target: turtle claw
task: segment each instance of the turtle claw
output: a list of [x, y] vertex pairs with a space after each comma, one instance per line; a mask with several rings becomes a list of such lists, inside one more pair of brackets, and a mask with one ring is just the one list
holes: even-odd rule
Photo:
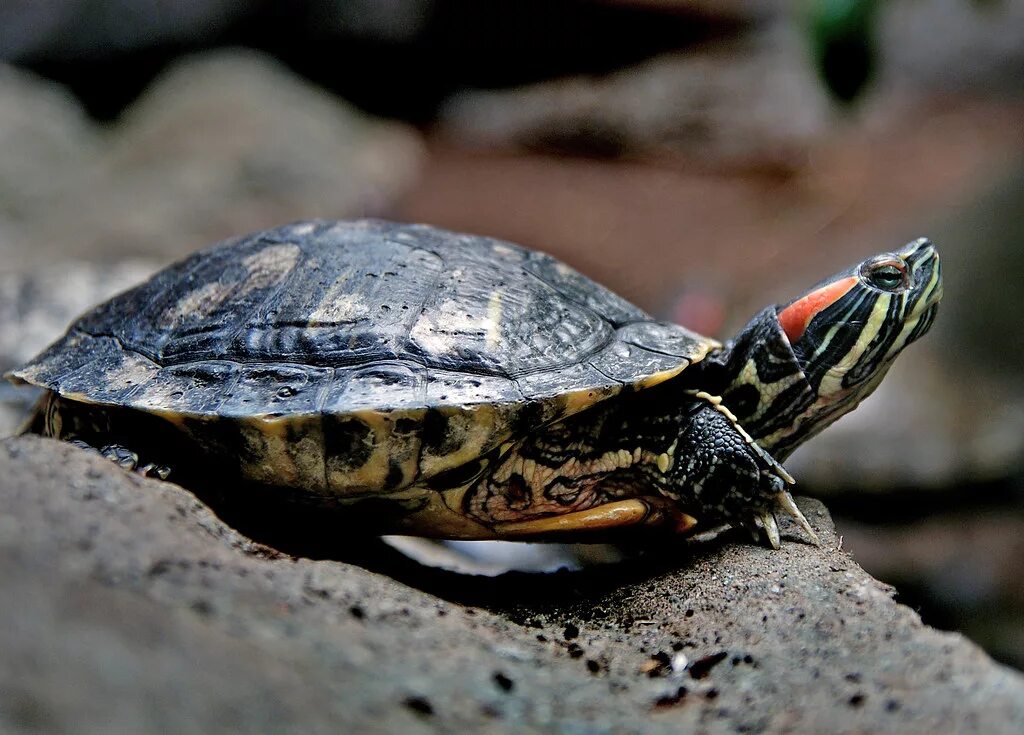
[[771, 511], [766, 511], [758, 516], [762, 525], [769, 542], [773, 549], [779, 550], [781, 546], [781, 541], [778, 526], [775, 517]]
[[139, 462], [139, 458], [137, 454], [120, 445], [114, 444], [106, 446], [99, 450], [101, 455], [121, 467], [127, 470], [135, 470]]
[[143, 477], [152, 478], [156, 478], [162, 480], [166, 480], [171, 473], [170, 468], [164, 465], [159, 465], [151, 463], [135, 468], [136, 473]]
[[787, 491], [783, 490], [776, 495], [776, 500], [779, 506], [795, 519], [797, 523], [811, 539], [816, 546], [821, 546], [820, 540], [806, 518], [797, 506], [791, 494]]

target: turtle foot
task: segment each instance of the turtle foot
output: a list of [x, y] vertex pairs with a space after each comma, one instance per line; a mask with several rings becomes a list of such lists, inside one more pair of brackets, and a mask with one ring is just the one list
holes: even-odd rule
[[81, 439], [72, 439], [68, 442], [83, 449], [97, 453], [116, 464], [123, 469], [134, 472], [144, 477], [157, 478], [165, 481], [169, 476], [171, 471], [169, 467], [152, 463], [141, 465], [139, 455], [120, 444], [111, 444], [98, 448]]
[[821, 546], [820, 539], [796, 504], [791, 494], [787, 491], [783, 490], [776, 495], [776, 501], [779, 507], [795, 519], [797, 523], [811, 539], [814, 545]]
[[771, 547], [776, 550], [781, 549], [781, 537], [775, 513], [780, 509], [795, 519], [796, 522], [810, 538], [811, 542], [817, 546], [822, 545], [819, 538], [805, 517], [796, 505], [791, 495], [786, 491], [781, 491], [775, 497], [776, 507], [767, 509], [757, 512], [747, 520], [740, 524], [750, 530], [755, 540], [766, 538]]

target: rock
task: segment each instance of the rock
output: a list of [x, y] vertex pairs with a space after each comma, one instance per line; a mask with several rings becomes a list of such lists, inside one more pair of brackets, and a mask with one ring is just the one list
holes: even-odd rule
[[880, 5], [879, 32], [883, 59], [881, 71], [887, 85], [899, 86], [904, 93], [914, 90], [947, 94], [952, 90], [1017, 95], [1021, 88], [1020, 70], [1024, 64], [1024, 4], [1011, 2], [989, 3], [932, 2], [928, 3], [885, 3]]
[[[269, 59], [248, 51], [221, 52], [183, 61], [158, 80], [111, 131], [100, 153], [90, 161], [77, 186], [48, 201], [45, 211], [20, 237], [3, 244], [23, 266], [51, 264], [56, 257], [80, 256], [95, 260], [142, 256], [167, 260], [232, 235], [299, 219], [383, 214], [416, 176], [423, 152], [418, 134], [406, 126], [372, 119], [305, 83]], [[37, 169], [40, 177], [50, 173], [43, 160]]]
[[790, 525], [781, 552], [742, 543], [663, 546], [626, 563], [583, 572], [482, 578], [421, 569], [363, 542], [349, 542], [349, 562], [286, 557], [232, 531], [187, 490], [122, 472], [100, 457], [48, 440], [24, 436], [0, 444], [0, 581], [6, 594], [0, 615], [0, 730], [66, 732], [352, 731], [625, 732], [1020, 732], [1024, 725], [1024, 677], [995, 663], [962, 637], [925, 628], [912, 611], [893, 602], [891, 589], [870, 578], [839, 550], [825, 508], [806, 500], [802, 505], [826, 546], [805, 546]]
[[1020, 623], [1024, 616], [1024, 582], [1020, 574], [1024, 559], [1024, 520], [1019, 514], [990, 509], [961, 509], [906, 522], [878, 525], [843, 519], [844, 546], [874, 575], [898, 586], [901, 600], [914, 606], [931, 624], [964, 632], [998, 659], [1024, 669], [1024, 632]]
[[[724, 14], [740, 21], [688, 49], [681, 43], [671, 52], [640, 63], [623, 64], [610, 74], [588, 73], [542, 81], [507, 90], [467, 89], [456, 92], [442, 109], [440, 131], [448, 139], [485, 148], [508, 147], [604, 156], [650, 157], [662, 164], [678, 157], [690, 165], [732, 168], [738, 166], [791, 172], [814, 161], [819, 148], [830, 145], [847, 124], [873, 124], [899, 115], [921, 117], [913, 108], [930, 99], [948, 99], [950, 92], [975, 97], [1019, 94], [1024, 53], [1024, 5], [1001, 2], [982, 9], [972, 3], [883, 3], [878, 14], [879, 78], [868, 85], [856, 109], [847, 109], [844, 120], [833, 107], [808, 51], [802, 15], [777, 4], [724, 3]], [[651, 0], [623, 0], [620, 5], [693, 11], [709, 15], [708, 4]]]
[[99, 135], [73, 96], [61, 87], [10, 66], [0, 64], [0, 150], [4, 151], [0, 159], [0, 244], [5, 238], [5, 229], [33, 217], [41, 216], [45, 206], [73, 185], [99, 144]]
[[774, 35], [667, 55], [604, 76], [557, 79], [511, 90], [462, 92], [455, 95], [441, 112], [440, 135], [466, 145], [483, 147], [514, 146], [603, 155], [646, 156], [664, 162], [674, 158], [701, 165], [759, 167], [791, 169], [804, 163], [810, 145], [825, 132], [830, 107], [798, 42], [777, 42]]

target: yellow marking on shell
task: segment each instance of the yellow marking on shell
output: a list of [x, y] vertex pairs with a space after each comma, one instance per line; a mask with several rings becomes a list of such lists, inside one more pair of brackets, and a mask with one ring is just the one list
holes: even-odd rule
[[658, 372], [636, 381], [636, 388], [641, 389], [651, 388], [677, 376], [690, 366], [703, 360], [712, 349], [720, 348], [722, 343], [706, 338], [695, 353], [684, 358], [682, 364], [671, 369]]
[[[267, 427], [251, 419], [238, 420], [240, 433], [248, 449], [247, 454], [252, 460], [241, 464], [241, 470], [246, 477], [259, 483], [292, 487], [300, 486], [298, 469], [289, 455], [287, 442], [284, 436], [275, 432], [267, 431]], [[318, 491], [322, 486], [322, 472], [321, 480], [317, 485]]]
[[203, 318], [214, 312], [232, 293], [232, 287], [216, 281], [205, 284], [196, 290], [184, 294], [174, 305], [163, 312], [159, 318], [160, 325], [169, 328], [174, 326], [187, 317]]
[[229, 299], [245, 295], [255, 290], [276, 286], [293, 270], [300, 252], [298, 246], [293, 244], [280, 244], [268, 246], [242, 259], [241, 263], [248, 273], [242, 281], [234, 283], [209, 282], [192, 291], [185, 293], [177, 302], [162, 313], [158, 320], [160, 325], [170, 329], [186, 318], [201, 319], [207, 317]]
[[388, 473], [391, 456], [389, 437], [391, 433], [384, 414], [371, 410], [351, 412], [353, 417], [363, 422], [369, 429], [372, 445], [370, 455], [362, 465], [355, 468], [342, 470], [337, 468], [331, 457], [326, 458], [328, 490], [338, 493], [366, 493], [379, 489], [384, 483]]
[[490, 297], [487, 309], [487, 326], [486, 343], [488, 347], [492, 349], [498, 345], [501, 336], [500, 329], [502, 309], [501, 305], [502, 293], [500, 290], [495, 290]]
[[564, 418], [577, 413], [617, 394], [622, 390], [620, 385], [569, 392], [561, 395], [559, 399], [563, 406], [561, 417]]
[[341, 272], [325, 291], [316, 307], [312, 310], [309, 316], [309, 325], [313, 327], [334, 325], [340, 322], [352, 322], [369, 319], [371, 315], [371, 309], [363, 300], [351, 292], [349, 282], [353, 274], [352, 269]]
[[431, 353], [440, 354], [455, 352], [474, 338], [486, 340], [491, 328], [491, 322], [487, 313], [483, 315], [474, 315], [466, 312], [466, 305], [457, 300], [451, 299], [443, 302], [420, 316], [410, 331], [410, 339], [422, 348]]
[[279, 285], [294, 268], [300, 253], [300, 248], [292, 242], [267, 246], [243, 258], [241, 264], [248, 272], [238, 291], [239, 296], [247, 294], [254, 291]]
[[665, 381], [675, 377], [688, 367], [691, 363], [687, 360], [680, 365], [674, 368], [656, 373], [641, 379], [636, 382], [636, 387], [640, 389], [647, 389], [663, 383]]
[[657, 464], [658, 468], [663, 474], [668, 472], [672, 465], [671, 459], [667, 453], [663, 453], [657, 456]]
[[501, 256], [507, 256], [516, 255], [517, 251], [513, 248], [500, 243], [496, 243], [492, 245], [492, 252]]

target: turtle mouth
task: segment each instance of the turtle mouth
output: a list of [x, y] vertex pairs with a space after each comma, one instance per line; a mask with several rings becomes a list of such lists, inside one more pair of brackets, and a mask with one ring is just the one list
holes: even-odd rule
[[914, 270], [914, 281], [916, 288], [925, 290], [921, 301], [926, 310], [932, 308], [943, 298], [943, 284], [941, 262], [938, 253], [930, 241], [923, 239], [910, 244], [902, 255]]

